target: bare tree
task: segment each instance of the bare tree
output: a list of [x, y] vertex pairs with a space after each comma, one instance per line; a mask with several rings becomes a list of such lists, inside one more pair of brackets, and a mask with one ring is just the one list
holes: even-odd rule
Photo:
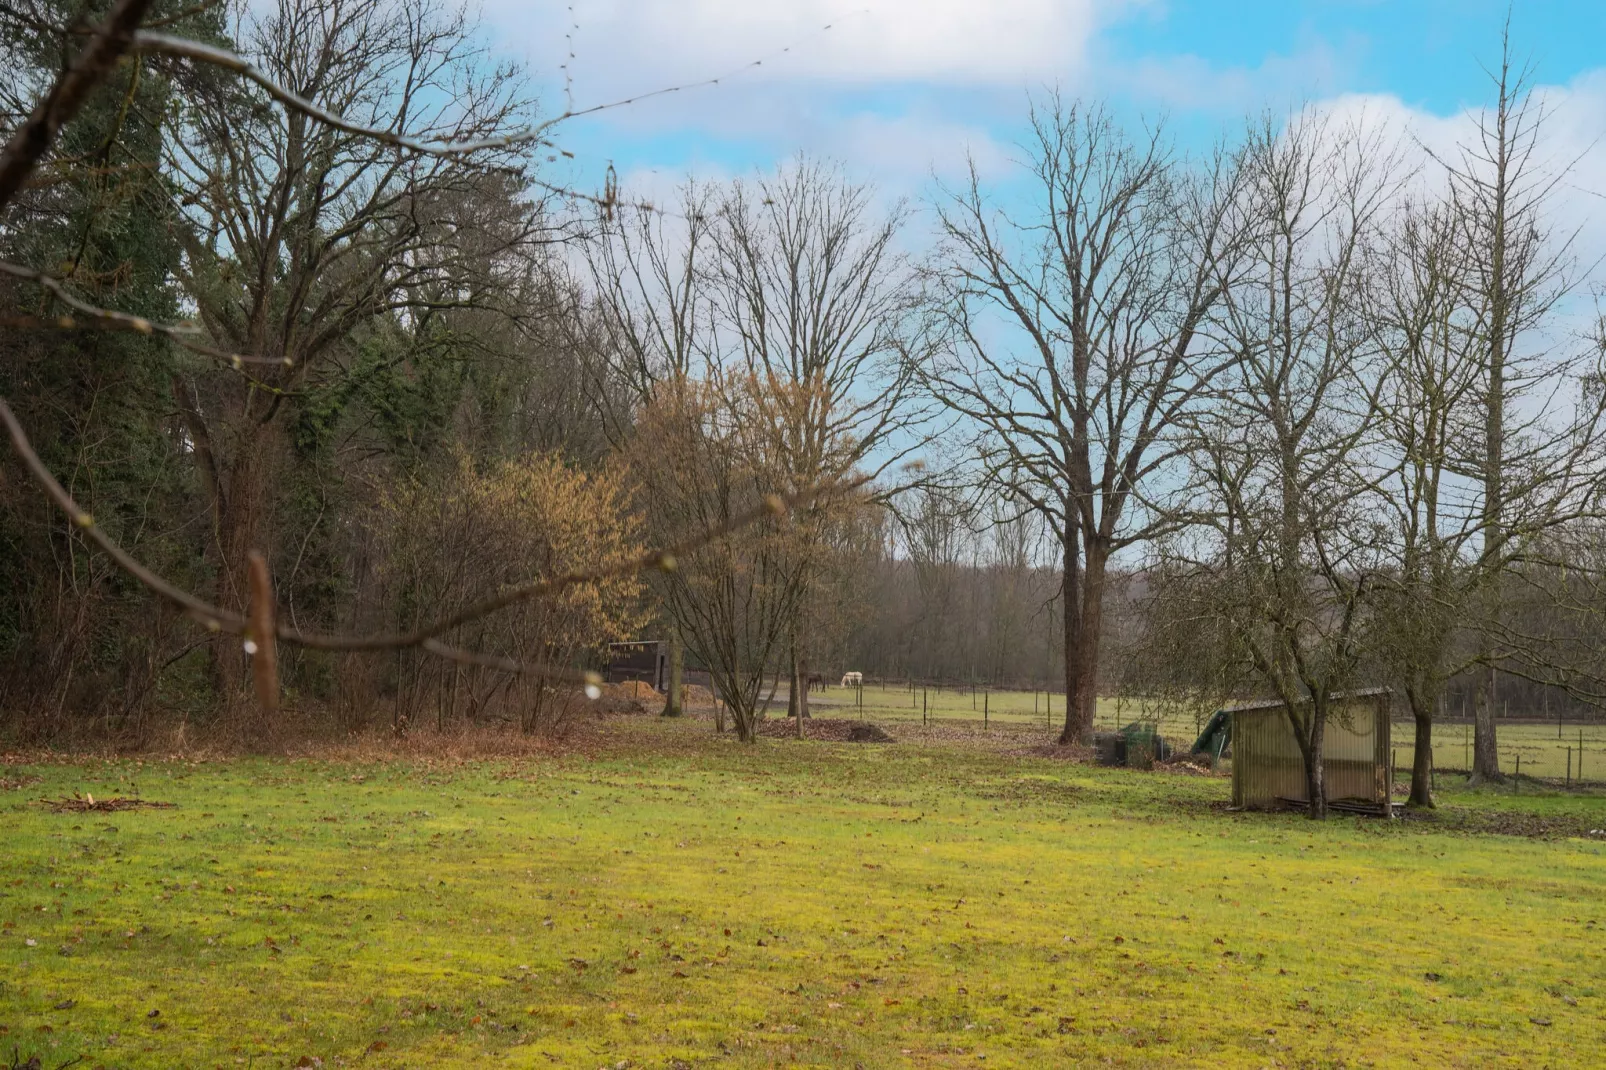
[[1465, 625], [1469, 555], [1474, 556], [1480, 510], [1470, 507], [1452, 461], [1456, 443], [1476, 433], [1475, 397], [1478, 380], [1476, 360], [1469, 360], [1461, 298], [1463, 255], [1455, 214], [1445, 205], [1407, 204], [1401, 212], [1386, 259], [1379, 260], [1379, 338], [1389, 361], [1388, 384], [1381, 415], [1388, 448], [1399, 452], [1386, 503], [1395, 521], [1392, 542], [1399, 549], [1395, 576], [1378, 594], [1382, 661], [1399, 682], [1413, 716], [1415, 753], [1409, 804], [1431, 808], [1432, 724], [1447, 681], [1466, 666], [1457, 661], [1456, 639]]
[[1367, 282], [1381, 217], [1397, 187], [1394, 158], [1381, 140], [1304, 113], [1282, 126], [1268, 120], [1251, 131], [1245, 155], [1244, 209], [1248, 225], [1244, 279], [1224, 288], [1218, 331], [1238, 357], [1221, 381], [1211, 410], [1196, 420], [1193, 459], [1215, 513], [1204, 533], [1171, 543], [1198, 580], [1190, 612], [1210, 622], [1240, 662], [1239, 673], [1282, 698], [1306, 768], [1309, 813], [1315, 819], [1326, 815], [1322, 748], [1333, 696], [1350, 684], [1367, 651], [1370, 598], [1386, 559], [1377, 521], [1376, 415], [1381, 376]]
[[[433, 253], [458, 247], [445, 233], [463, 221], [448, 211], [485, 187], [480, 181], [492, 167], [516, 167], [519, 150], [537, 144], [563, 119], [631, 102], [601, 104], [521, 127], [510, 121], [521, 111], [517, 80], [487, 64], [461, 18], [406, 0], [393, 10], [375, 0], [287, 2], [261, 18], [245, 13], [239, 35], [269, 69], [226, 49], [146, 29], [151, 0], [117, 0], [102, 19], [70, 34], [80, 44], [0, 148], [0, 209], [6, 208], [52, 152], [58, 134], [130, 51], [193, 65], [192, 101], [211, 106], [180, 111], [177, 186], [184, 189], [186, 261], [180, 274], [211, 335], [249, 341], [248, 352], [221, 350], [191, 324], [166, 323], [94, 305], [37, 268], [3, 262], [3, 273], [37, 286], [75, 315], [16, 317], [10, 325], [43, 330], [107, 329], [161, 337], [227, 367], [248, 385], [231, 382], [217, 405], [177, 383], [175, 393], [212, 499], [223, 566], [238, 576], [241, 565], [228, 551], [244, 547], [248, 583], [221, 581], [219, 601], [244, 603], [244, 611], [200, 597], [150, 568], [113, 538], [52, 474], [4, 397], [0, 418], [24, 471], [83, 538], [136, 583], [214, 632], [243, 637], [263, 712], [277, 710], [276, 643], [345, 652], [417, 649], [467, 664], [595, 682], [596, 675], [452, 648], [439, 637], [497, 611], [619, 575], [669, 567], [675, 559], [819, 495], [817, 486], [775, 496], [677, 545], [584, 570], [524, 580], [403, 633], [332, 635], [304, 631], [279, 617], [265, 557], [245, 537], [269, 528], [263, 507], [275, 453], [272, 426], [295, 387], [358, 326], [382, 317], [403, 321], [438, 307], [417, 293], [441, 265]], [[204, 420], [213, 409], [224, 414], [232, 442], [216, 438]], [[475, 290], [458, 288], [448, 307], [472, 305]], [[590, 199], [608, 211], [618, 206], [612, 189]], [[212, 83], [216, 68], [239, 75], [239, 83]]]
[[[1546, 106], [1531, 90], [1531, 70], [1514, 68], [1508, 26], [1503, 36], [1500, 66], [1490, 76], [1497, 94], [1493, 109], [1481, 113], [1476, 136], [1448, 166], [1452, 202], [1465, 251], [1465, 301], [1469, 319], [1465, 340], [1477, 377], [1468, 398], [1477, 413], [1478, 434], [1467, 436], [1471, 449], [1454, 442], [1453, 467], [1476, 483], [1479, 498], [1475, 595], [1479, 617], [1498, 627], [1500, 585], [1493, 581], [1528, 537], [1554, 520], [1555, 507], [1568, 499], [1565, 487], [1557, 494], [1556, 479], [1569, 483], [1580, 455], [1569, 450], [1569, 427], [1557, 428], [1552, 398], [1567, 372], [1545, 353], [1544, 330], [1558, 301], [1570, 288], [1570, 239], [1556, 240], [1545, 218], [1550, 196], [1565, 170], [1540, 156]], [[1496, 734], [1494, 688], [1502, 657], [1491, 630], [1480, 643], [1481, 677], [1475, 703], [1473, 779], [1501, 780]], [[1595, 414], [1585, 413], [1586, 451], [1593, 451]], [[1545, 501], [1536, 517], [1532, 492]]]
[[[791, 523], [781, 521], [782, 492], [788, 487], [790, 462], [766, 431], [772, 419], [755, 410], [778, 405], [789, 411], [814, 406], [815, 401], [775, 399], [772, 385], [751, 377], [745, 392], [730, 380], [718, 385], [691, 379], [666, 380], [639, 414], [630, 449], [649, 528], [705, 533], [728, 529], [731, 521], [757, 508], [774, 507], [775, 515], [737, 540], [713, 541], [674, 560], [660, 587], [686, 647], [709, 669], [716, 694], [729, 710], [738, 736], [745, 743], [755, 741], [763, 679], [789, 643], [809, 571], [799, 563], [812, 560], [831, 510], [843, 506], [837, 492], [819, 497]], [[834, 484], [841, 484], [850, 470], [844, 465], [835, 469]]]
[[1235, 162], [1218, 155], [1198, 182], [1183, 177], [1158, 130], [1131, 141], [1103, 108], [1069, 104], [1055, 97], [1034, 110], [1030, 168], [1037, 196], [1030, 216], [1012, 219], [991, 206], [973, 166], [968, 184], [938, 208], [945, 241], [937, 274], [937, 312], [946, 322], [951, 344], [942, 357], [920, 367], [927, 390], [972, 425], [984, 480], [1042, 515], [1060, 544], [1063, 573], [1064, 655], [1068, 700], [1063, 742], [1089, 739], [1098, 691], [1098, 664], [1109, 561], [1121, 549], [1161, 536], [1187, 521], [1181, 495], [1164, 479], [1178, 453], [1172, 429], [1209, 395], [1212, 382], [1237, 358], [1231, 350], [1209, 345], [1202, 329], [1236, 272], [1232, 210], [1237, 173]]
[[[248, 548], [273, 549], [273, 487], [285, 457], [284, 428], [298, 391], [334, 372], [354, 335], [387, 316], [419, 328], [434, 311], [479, 305], [507, 281], [494, 273], [476, 278], [461, 270], [488, 244], [505, 253], [540, 238], [540, 221], [491, 168], [519, 168], [521, 149], [503, 148], [455, 156], [423, 156], [307, 116], [266, 106], [260, 86], [195, 76], [168, 142], [184, 252], [180, 281], [209, 335], [225, 348], [275, 362], [244, 374], [227, 369], [198, 369], [173, 384], [211, 504], [220, 605], [237, 608], [245, 598], [241, 571]], [[496, 138], [522, 125], [528, 108], [512, 70], [488, 64], [481, 39], [461, 11], [440, 10], [428, 0], [282, 0], [260, 16], [243, 8], [232, 35], [273, 82], [335, 114], [421, 140]], [[218, 661], [227, 683], [237, 659], [226, 653]]]
[[[631, 205], [602, 214], [583, 245], [594, 300], [603, 326], [606, 381], [595, 383], [608, 425], [620, 439], [628, 435], [633, 407], [648, 402], [659, 384], [701, 373], [711, 357], [713, 307], [707, 284], [714, 218], [711, 203], [715, 191], [688, 181], [673, 212]], [[623, 410], [606, 402], [607, 386], [622, 383], [626, 400]]]

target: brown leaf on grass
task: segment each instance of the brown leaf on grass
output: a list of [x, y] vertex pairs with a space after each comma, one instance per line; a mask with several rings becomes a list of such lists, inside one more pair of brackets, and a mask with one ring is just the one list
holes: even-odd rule
[[369, 1053], [376, 1053], [384, 1051], [388, 1048], [387, 1042], [380, 1040], [376, 1040], [367, 1047], [366, 1051]]
[[72, 1009], [76, 1004], [76, 1000], [68, 998], [61, 1001], [54, 1005], [53, 1009], [59, 1011]]

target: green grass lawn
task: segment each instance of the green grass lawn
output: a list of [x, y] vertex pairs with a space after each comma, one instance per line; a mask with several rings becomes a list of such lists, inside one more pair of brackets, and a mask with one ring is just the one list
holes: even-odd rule
[[[1, 766], [0, 800], [0, 1063], [126, 1067], [594, 1067], [1431, 1066], [1600, 1066], [1606, 1041], [1606, 844], [1587, 832], [1606, 825], [1603, 796], [1446, 793], [1440, 822], [1227, 814], [1225, 780], [1091, 767], [1017, 755], [1046, 737], [1001, 725], [983, 744], [925, 739], [914, 725], [891, 725], [900, 742], [887, 746], [712, 739], [707, 720], [618, 719], [555, 757], [481, 762], [123, 761]], [[173, 809], [57, 814], [39, 802], [77, 791], [169, 801]], [[1485, 820], [1546, 834], [1540, 839], [1475, 831]]]

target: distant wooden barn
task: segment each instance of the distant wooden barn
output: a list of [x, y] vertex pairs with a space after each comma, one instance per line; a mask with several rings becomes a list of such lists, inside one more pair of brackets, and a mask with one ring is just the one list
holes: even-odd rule
[[[1349, 801], [1378, 807], [1385, 815], [1393, 793], [1390, 727], [1390, 689], [1375, 688], [1334, 695], [1324, 737], [1324, 788], [1328, 803]], [[1273, 808], [1290, 801], [1308, 801], [1304, 762], [1282, 700], [1268, 700], [1225, 708], [1231, 720], [1233, 805], [1242, 808]]]
[[640, 640], [636, 641], [609, 643], [609, 662], [604, 677], [610, 682], [641, 681], [659, 692], [668, 692], [668, 643], [660, 640]]

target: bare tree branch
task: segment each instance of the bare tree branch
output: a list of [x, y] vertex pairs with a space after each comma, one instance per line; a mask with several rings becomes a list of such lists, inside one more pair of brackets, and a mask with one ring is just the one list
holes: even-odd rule
[[110, 330], [122, 330], [144, 335], [160, 335], [191, 351], [219, 360], [238, 370], [247, 365], [290, 366], [293, 362], [288, 356], [283, 358], [254, 357], [215, 348], [197, 340], [202, 331], [194, 326], [168, 324], [93, 305], [72, 294], [60, 280], [34, 269], [0, 260], [0, 272], [38, 285], [64, 304], [90, 320], [86, 324], [68, 315], [54, 318], [16, 316], [0, 319], [0, 324], [17, 328], [73, 330], [88, 327]]
[[119, 0], [106, 18], [93, 32], [82, 50], [0, 152], [0, 209], [9, 203], [50, 148], [60, 128], [78, 112], [89, 95], [128, 49], [151, 0]]

